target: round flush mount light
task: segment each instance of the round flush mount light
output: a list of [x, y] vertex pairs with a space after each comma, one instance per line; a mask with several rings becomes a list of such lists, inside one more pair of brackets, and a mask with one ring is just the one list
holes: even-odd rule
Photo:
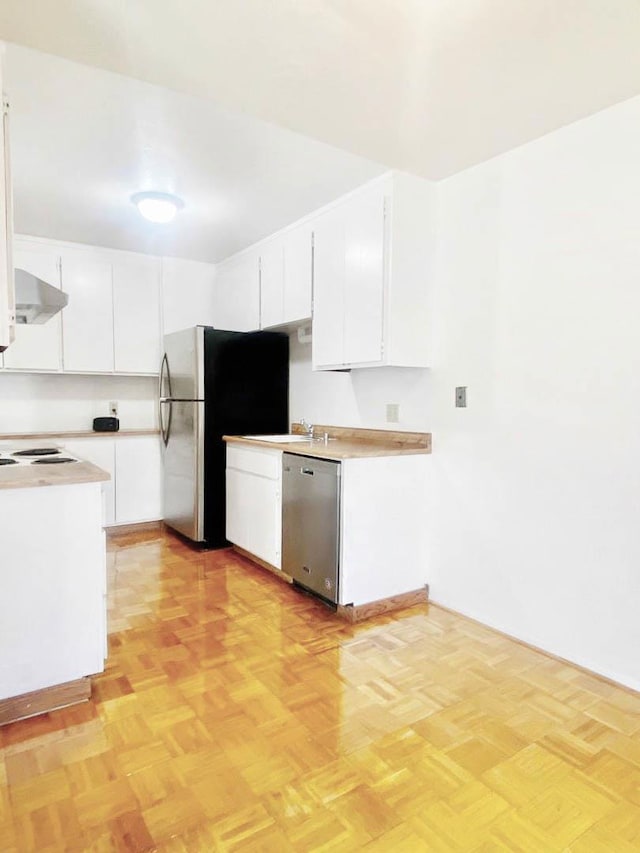
[[155, 192], [141, 192], [133, 195], [131, 198], [132, 203], [136, 205], [141, 215], [148, 220], [155, 223], [169, 223], [174, 219], [178, 211], [184, 207], [184, 202], [176, 196], [167, 193]]

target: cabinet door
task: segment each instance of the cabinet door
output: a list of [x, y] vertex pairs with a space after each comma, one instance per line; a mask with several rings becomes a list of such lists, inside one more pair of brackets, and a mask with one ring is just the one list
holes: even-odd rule
[[[3, 97], [0, 106], [0, 353], [14, 341], [15, 319], [15, 301], [13, 267], [11, 256], [12, 250], [13, 223], [11, 197], [11, 176], [9, 150], [9, 113]], [[3, 68], [0, 62], [0, 96], [3, 91]]]
[[260, 322], [261, 328], [267, 328], [284, 323], [283, 307], [284, 271], [283, 244], [279, 238], [262, 247], [260, 255]]
[[115, 518], [116, 524], [121, 524], [157, 520], [163, 518], [162, 505], [162, 466], [160, 442], [158, 435], [147, 436], [121, 437], [115, 440], [115, 475], [116, 489]]
[[326, 213], [314, 223], [314, 245], [313, 260], [314, 292], [312, 358], [314, 369], [344, 365], [344, 297], [345, 275], [345, 224], [343, 207], [339, 206]]
[[235, 331], [251, 331], [258, 330], [260, 326], [259, 315], [259, 258], [257, 252], [241, 256], [219, 266], [215, 287], [215, 318], [214, 325], [219, 329]]
[[157, 374], [160, 362], [160, 262], [154, 258], [127, 258], [115, 260], [113, 267], [114, 354], [115, 372]]
[[290, 322], [311, 318], [312, 284], [312, 224], [306, 224], [291, 231], [284, 235], [284, 275], [283, 318], [284, 322]]
[[[12, 345], [5, 353], [4, 364], [6, 368], [36, 371], [59, 371], [62, 366], [62, 337], [61, 330], [62, 314], [59, 313], [42, 324], [25, 325], [21, 324], [17, 325], [15, 339]], [[49, 246], [30, 243], [20, 240], [15, 240], [13, 248], [13, 259], [14, 267], [23, 269], [60, 288], [60, 260], [59, 253]]]
[[384, 275], [384, 252], [385, 232], [383, 187], [377, 186], [369, 191], [355, 196], [346, 202], [344, 211], [345, 221], [344, 360], [347, 365], [355, 365], [359, 363], [377, 363], [382, 360]]
[[213, 264], [175, 258], [162, 258], [162, 323], [164, 335], [198, 325], [216, 325], [215, 314], [215, 290], [216, 270]]
[[227, 525], [226, 536], [233, 543], [277, 568], [281, 568], [281, 499], [279, 482], [255, 474], [228, 468], [226, 474]]
[[108, 482], [103, 483], [104, 517], [105, 526], [113, 525], [115, 521], [115, 443], [120, 439], [106, 437], [84, 438], [72, 440], [65, 440], [64, 445], [65, 449], [73, 455], [90, 462], [109, 473], [111, 478]]
[[63, 343], [63, 365], [65, 371], [88, 372], [114, 372], [112, 267], [111, 263], [89, 253], [77, 251], [62, 251], [62, 287], [69, 295], [69, 303], [62, 313]]

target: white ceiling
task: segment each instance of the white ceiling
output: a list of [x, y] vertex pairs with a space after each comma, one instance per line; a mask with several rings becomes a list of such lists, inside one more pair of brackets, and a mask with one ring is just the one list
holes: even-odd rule
[[[72, 240], [208, 260], [223, 258], [380, 172], [383, 164], [439, 179], [640, 92], [640, 0], [214, 0], [0, 0], [0, 38], [59, 56], [44, 55], [7, 45], [8, 87], [12, 98], [17, 230]], [[147, 226], [128, 203], [130, 194], [143, 188], [177, 192], [188, 205], [171, 227]]]
[[[19, 233], [215, 262], [267, 235], [384, 171], [383, 167], [346, 152], [254, 118], [230, 112], [207, 100], [10, 44], [5, 56], [6, 89], [10, 97], [15, 230]], [[171, 225], [154, 225], [143, 220], [129, 198], [141, 189], [173, 192], [185, 200], [185, 208]]]
[[377, 161], [439, 179], [640, 92], [640, 2], [636, 0], [227, 0], [1, 0], [0, 37], [217, 101]]

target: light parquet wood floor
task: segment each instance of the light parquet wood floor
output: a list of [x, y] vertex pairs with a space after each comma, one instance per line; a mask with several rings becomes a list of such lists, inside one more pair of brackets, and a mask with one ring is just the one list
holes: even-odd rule
[[112, 540], [110, 547], [111, 634], [108, 670], [95, 680], [92, 702], [0, 728], [0, 849], [4, 851], [120, 850], [205, 851], [527, 851], [617, 852], [640, 851], [640, 697], [521, 646], [467, 620], [427, 604], [352, 626], [231, 551], [198, 553], [166, 533], [151, 533]]

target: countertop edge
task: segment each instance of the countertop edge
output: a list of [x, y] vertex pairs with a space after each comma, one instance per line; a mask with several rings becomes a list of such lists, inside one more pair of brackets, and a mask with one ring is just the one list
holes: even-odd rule
[[110, 474], [92, 463], [81, 460], [73, 465], [51, 466], [51, 470], [43, 471], [43, 466], [32, 467], [28, 466], [10, 466], [0, 469], [0, 491], [25, 488], [36, 488], [54, 486], [70, 486], [86, 484], [107, 482], [111, 479]]
[[326, 445], [322, 442], [316, 441], [312, 443], [300, 442], [285, 443], [256, 440], [241, 436], [230, 436], [224, 435], [223, 440], [227, 443], [250, 447], [277, 450], [311, 457], [329, 459], [343, 459], [384, 457], [418, 455], [431, 455], [431, 447], [424, 447], [388, 445], [378, 442], [369, 444], [364, 441], [346, 441], [337, 439]]
[[159, 429], [129, 429], [125, 430], [99, 432], [91, 430], [77, 431], [42, 432], [24, 433], [0, 433], [0, 442], [5, 441], [44, 440], [60, 439], [91, 438], [105, 438], [128, 437], [160, 435]]

